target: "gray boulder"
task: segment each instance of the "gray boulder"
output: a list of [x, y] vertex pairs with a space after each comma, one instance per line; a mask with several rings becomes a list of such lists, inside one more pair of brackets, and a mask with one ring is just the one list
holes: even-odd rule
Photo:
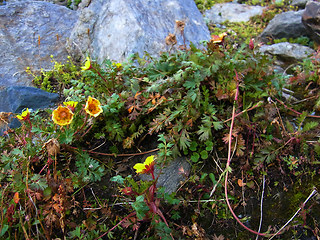
[[[158, 187], [162, 187], [164, 188], [164, 192], [170, 194], [173, 192], [177, 191], [178, 188], [181, 184], [188, 176], [190, 172], [191, 167], [190, 165], [184, 157], [177, 157], [161, 170], [161, 173], [158, 179], [157, 186]], [[140, 174], [140, 179], [146, 181], [151, 181], [152, 179], [151, 175], [146, 174], [142, 174], [141, 176]], [[161, 169], [157, 168], [155, 170], [155, 177], [159, 176], [160, 170]]]
[[315, 52], [314, 50], [308, 47], [297, 44], [295, 44], [287, 42], [276, 43], [278, 44], [268, 45], [264, 45], [259, 48], [259, 52], [269, 54], [275, 56], [280, 60], [287, 62], [295, 62], [300, 61], [306, 58], [307, 58]]
[[301, 19], [302, 19], [302, 15], [304, 11], [305, 10], [300, 10], [298, 11], [290, 11], [282, 13], [277, 15], [272, 19], [264, 30], [259, 37], [263, 42], [267, 42], [271, 39], [292, 38], [297, 38], [303, 36], [307, 36], [306, 28], [304, 26]]
[[243, 4], [235, 3], [225, 3], [221, 4], [215, 4], [211, 9], [207, 10], [204, 14], [205, 18], [208, 23], [217, 24], [219, 24], [225, 21], [234, 22], [245, 22], [249, 21], [251, 17], [255, 16], [260, 15], [263, 13], [264, 7], [258, 6], [251, 6]]
[[107, 58], [112, 60], [121, 62], [126, 60], [132, 53], [139, 53], [140, 57], [147, 51], [151, 56], [158, 56], [161, 51], [168, 51], [170, 47], [166, 45], [165, 40], [169, 33], [175, 33], [177, 42], [176, 46], [182, 45], [184, 41], [180, 31], [176, 26], [176, 21], [185, 21], [184, 34], [187, 46], [191, 42], [197, 44], [202, 40], [210, 40], [210, 34], [201, 14], [197, 8], [193, 0], [111, 0], [107, 1], [103, 0], [92, 0], [89, 6], [82, 9], [79, 19], [71, 34], [68, 46], [70, 53], [76, 58], [83, 58], [84, 54], [89, 54], [100, 63]]
[[67, 59], [68, 53], [65, 48], [66, 40], [70, 35], [71, 30], [78, 18], [76, 12], [62, 6], [46, 2], [25, 1], [23, 2], [17, 2], [9, 3], [0, 6], [0, 70], [0, 86], [11, 86], [15, 85], [26, 86], [32, 86], [32, 76], [26, 73], [26, 68], [30, 67], [32, 71], [36, 72], [42, 69], [51, 69], [53, 65], [51, 56], [52, 54], [55, 60], [63, 62]]
[[305, 8], [306, 5], [309, 0], [292, 0], [290, 4], [292, 6], [297, 7], [302, 9]]
[[305, 10], [302, 16], [302, 21], [307, 30], [307, 31], [312, 39], [319, 44], [320, 44], [320, 3], [318, 2], [313, 1], [309, 1], [306, 6]]
[[[2, 87], [0, 91], [0, 112], [4, 112], [21, 113], [23, 109], [27, 108], [35, 110], [41, 108], [46, 108], [58, 101], [60, 95], [53, 93], [49, 93], [40, 89], [31, 87], [21, 86], [16, 86], [12, 87]], [[19, 122], [16, 119], [11, 122], [10, 126], [11, 128], [19, 126]]]
[[[64, 5], [62, 6], [67, 6], [68, 2], [68, 0], [37, 0], [40, 1], [51, 2], [55, 4]], [[0, 5], [2, 1], [2, 4], [4, 4], [12, 2], [25, 2], [25, 0], [8, 0], [4, 1], [0, 0]]]

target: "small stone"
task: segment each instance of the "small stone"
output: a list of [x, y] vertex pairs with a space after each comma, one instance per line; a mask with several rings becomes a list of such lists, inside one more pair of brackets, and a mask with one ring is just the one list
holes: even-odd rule
[[282, 13], [277, 15], [272, 19], [264, 30], [259, 37], [263, 42], [268, 42], [272, 39], [291, 38], [296, 38], [307, 35], [306, 29], [303, 24], [301, 20], [302, 15], [304, 11], [300, 10], [301, 11], [290, 11]]
[[[161, 173], [158, 179], [157, 186], [158, 187], [164, 187], [164, 192], [170, 194], [173, 192], [177, 191], [179, 187], [181, 182], [182, 182], [186, 179], [189, 174], [191, 166], [190, 165], [184, 157], [177, 157], [177, 158], [169, 162], [162, 170], [159, 169], [159, 165], [158, 164], [155, 170], [155, 177], [157, 177], [161, 170], [161, 172]], [[151, 176], [149, 175], [143, 174], [141, 175], [140, 176], [141, 180], [148, 181], [152, 180]]]
[[[40, 89], [31, 87], [19, 86], [15, 86], [11, 87], [5, 87], [0, 90], [0, 112], [4, 112], [21, 113], [23, 109], [27, 108], [35, 110], [41, 108], [46, 108], [58, 101], [60, 95], [53, 93], [49, 93]], [[12, 128], [20, 126], [18, 119], [13, 119], [9, 126]]]
[[245, 22], [249, 21], [251, 17], [259, 15], [261, 15], [263, 12], [264, 7], [258, 6], [251, 6], [243, 4], [235, 3], [224, 3], [222, 4], [216, 4], [210, 9], [205, 12], [204, 16], [208, 23], [217, 24], [219, 24], [226, 21], [233, 22]]
[[280, 60], [294, 62], [300, 61], [306, 58], [307, 58], [315, 52], [314, 50], [308, 47], [300, 45], [301, 44], [295, 44], [287, 42], [283, 42], [279, 43], [270, 45], [265, 45], [261, 46], [259, 50], [260, 52], [270, 54], [279, 58]]

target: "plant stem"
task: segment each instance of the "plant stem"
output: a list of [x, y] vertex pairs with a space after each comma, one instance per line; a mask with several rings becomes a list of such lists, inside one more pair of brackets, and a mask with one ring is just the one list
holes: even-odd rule
[[[263, 202], [265, 187], [265, 175], [263, 175], [263, 187], [261, 195], [260, 206], [260, 219], [258, 232], [260, 232], [262, 224], [263, 212]], [[257, 234], [256, 240], [258, 240], [259, 236]]]
[[[286, 108], [291, 111], [298, 115], [299, 115], [303, 114], [289, 107], [283, 102], [276, 98], [275, 99]], [[320, 118], [320, 116], [316, 115], [307, 115], [307, 117], [318, 118]]]
[[[122, 154], [108, 153], [95, 152], [95, 151], [81, 149], [82, 151], [94, 154], [107, 156], [122, 157], [135, 156], [142, 155], [157, 151], [160, 149], [157, 148], [155, 149], [153, 149], [145, 152], [135, 153]], [[78, 148], [70, 146], [67, 146], [67, 148], [70, 148], [78, 150]]]
[[[226, 167], [226, 172], [224, 188], [225, 192], [225, 199], [228, 207], [231, 213], [237, 222], [243, 227], [247, 230], [257, 235], [267, 237], [267, 234], [263, 233], [260, 233], [253, 230], [244, 225], [236, 215], [233, 210], [230, 204], [228, 197], [228, 174], [230, 166], [231, 159], [232, 139], [232, 133], [234, 124], [236, 105], [236, 103], [238, 95], [238, 91], [239, 91], [238, 87], [239, 81], [237, 85], [237, 86], [235, 99], [233, 107], [232, 116], [229, 133], [228, 150], [228, 157]], [[238, 76], [236, 71], [236, 76], [238, 81]]]
[[[108, 81], [102, 76], [98, 70], [92, 67], [92, 68], [100, 77], [107, 85]], [[109, 95], [111, 95], [111, 94], [108, 88], [105, 89], [107, 90]], [[114, 86], [114, 81], [113, 84]]]

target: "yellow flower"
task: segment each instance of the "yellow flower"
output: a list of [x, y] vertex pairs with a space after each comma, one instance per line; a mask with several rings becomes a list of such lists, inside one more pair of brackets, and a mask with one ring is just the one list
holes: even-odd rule
[[52, 119], [54, 122], [55, 123], [61, 126], [70, 124], [72, 122], [73, 118], [73, 113], [68, 107], [60, 106], [58, 108], [53, 111], [52, 115]]
[[122, 64], [121, 63], [117, 63], [113, 62], [112, 65], [118, 67], [116, 68], [121, 68], [122, 66]]
[[68, 102], [63, 102], [63, 104], [67, 107], [68, 107], [73, 113], [75, 109], [78, 103], [79, 102], [71, 101], [66, 101]]
[[154, 161], [154, 155], [150, 155], [152, 156], [147, 157], [144, 163], [138, 163], [133, 166], [133, 167], [139, 175], [140, 174], [149, 173], [153, 173], [154, 169], [155, 162]]
[[21, 115], [17, 115], [16, 117], [20, 120], [21, 120], [25, 121], [29, 119], [30, 115], [30, 112], [28, 108], [27, 109], [23, 111]]
[[94, 98], [89, 96], [85, 106], [85, 111], [90, 115], [94, 117], [96, 117], [101, 113], [103, 112], [100, 102], [100, 101]]
[[88, 70], [92, 68], [91, 61], [89, 57], [87, 57], [86, 60], [85, 65], [80, 68], [83, 70], [83, 71]]

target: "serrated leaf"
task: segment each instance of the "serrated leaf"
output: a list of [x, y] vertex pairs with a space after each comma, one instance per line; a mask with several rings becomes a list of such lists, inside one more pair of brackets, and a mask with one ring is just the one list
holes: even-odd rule
[[148, 212], [149, 208], [144, 201], [144, 196], [142, 195], [136, 197], [136, 201], [132, 204], [132, 207], [135, 209], [137, 218], [141, 220], [145, 217], [146, 212]]
[[307, 122], [304, 126], [302, 130], [304, 132], [311, 130], [318, 126], [320, 124], [317, 122], [312, 122], [314, 121], [310, 122]]
[[286, 122], [286, 127], [288, 131], [292, 133], [296, 131], [295, 130], [293, 126], [288, 119]]
[[189, 134], [184, 128], [181, 132], [180, 139], [179, 138], [180, 148], [181, 146], [182, 150], [186, 150], [189, 146], [190, 148], [191, 141], [189, 137]]
[[124, 184], [124, 180], [125, 180], [122, 176], [118, 175], [117, 176], [113, 176], [110, 180], [114, 182], [116, 182], [120, 184]]
[[185, 88], [190, 89], [194, 89], [196, 86], [197, 84], [193, 79], [189, 81], [186, 81], [183, 85]]
[[220, 121], [213, 121], [212, 123], [215, 130], [219, 130], [223, 128], [223, 123]]
[[211, 128], [206, 127], [202, 125], [201, 125], [199, 130], [197, 132], [198, 136], [199, 134], [199, 139], [200, 141], [204, 141], [208, 139], [210, 137], [211, 133]]

